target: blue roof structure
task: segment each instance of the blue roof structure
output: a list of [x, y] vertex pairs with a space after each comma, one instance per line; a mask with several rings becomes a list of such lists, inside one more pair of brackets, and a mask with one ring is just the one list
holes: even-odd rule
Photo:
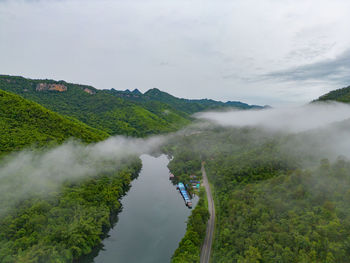
[[187, 203], [191, 202], [188, 194], [183, 183], [181, 182], [178, 183], [178, 188], [186, 203], [187, 205]]

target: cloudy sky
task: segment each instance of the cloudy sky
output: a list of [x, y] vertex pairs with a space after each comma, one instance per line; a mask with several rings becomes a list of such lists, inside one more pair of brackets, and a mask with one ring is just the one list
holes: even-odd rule
[[224, 100], [241, 100], [249, 103], [277, 105], [307, 102], [330, 90], [350, 85], [350, 1], [344, 0], [178, 0], [56, 0], [36, 1], [0, 0], [0, 74], [20, 75], [32, 78], [50, 78], [91, 85], [101, 89], [138, 89], [142, 91], [155, 87], [181, 97], [196, 98], [210, 98]]

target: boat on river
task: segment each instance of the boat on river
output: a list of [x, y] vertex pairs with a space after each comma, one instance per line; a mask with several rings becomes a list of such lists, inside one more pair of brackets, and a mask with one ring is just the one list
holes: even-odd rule
[[177, 188], [181, 194], [185, 202], [186, 206], [189, 206], [187, 207], [192, 208], [192, 203], [191, 199], [190, 199], [185, 187], [183, 183], [181, 182], [179, 182], [177, 186]]

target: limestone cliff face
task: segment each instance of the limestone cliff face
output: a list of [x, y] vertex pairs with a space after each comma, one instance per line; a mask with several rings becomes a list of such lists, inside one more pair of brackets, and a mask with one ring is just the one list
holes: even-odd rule
[[96, 92], [88, 88], [85, 88], [83, 91], [90, 94], [95, 94]]
[[36, 88], [36, 91], [45, 91], [47, 90], [52, 91], [56, 91], [63, 92], [67, 91], [67, 87], [65, 85], [59, 84], [51, 84], [43, 83], [39, 83]]

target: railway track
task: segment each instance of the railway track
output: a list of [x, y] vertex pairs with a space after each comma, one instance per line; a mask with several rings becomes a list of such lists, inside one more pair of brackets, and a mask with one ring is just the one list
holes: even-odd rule
[[205, 188], [207, 196], [208, 204], [208, 208], [210, 215], [210, 217], [207, 223], [206, 235], [205, 238], [201, 251], [200, 259], [200, 263], [209, 263], [210, 261], [212, 242], [214, 233], [215, 223], [215, 208], [213, 199], [210, 187], [206, 173], [204, 166], [204, 163], [202, 163], [202, 166], [201, 171], [202, 169], [203, 184]]

